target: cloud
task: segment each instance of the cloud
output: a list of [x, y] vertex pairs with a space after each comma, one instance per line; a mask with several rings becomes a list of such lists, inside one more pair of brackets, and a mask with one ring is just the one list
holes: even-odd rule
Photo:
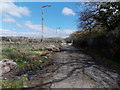
[[58, 37], [63, 37], [61, 38], [70, 37], [68, 36], [77, 30], [67, 29], [62, 29], [64, 30], [59, 30], [58, 33]]
[[[43, 31], [44, 37], [67, 37], [72, 33], [76, 30], [65, 29], [61, 30], [58, 30], [58, 33], [56, 33], [56, 30], [52, 28], [45, 26], [44, 27], [44, 33]], [[26, 21], [25, 24], [25, 26], [29, 28], [30, 29], [39, 31], [39, 36], [43, 35], [42, 34], [42, 25], [36, 24], [34, 24], [30, 21]]]
[[4, 19], [3, 17], [3, 22], [10, 23], [16, 23], [16, 20], [10, 17], [5, 17]]
[[22, 36], [33, 37], [37, 35], [37, 37], [39, 33], [33, 32], [17, 32], [12, 30], [6, 29], [0, 29], [0, 32], [2, 32], [0, 35], [1, 36]]
[[30, 12], [28, 8], [26, 7], [20, 7], [16, 5], [12, 2], [1, 2], [0, 5], [0, 11], [3, 11], [1, 12], [0, 13], [5, 14], [6, 14], [17, 17], [28, 16], [30, 15]]
[[26, 21], [25, 24], [25, 26], [33, 30], [39, 30], [37, 31], [41, 30], [41, 25], [34, 24], [33, 25], [31, 21]]
[[0, 36], [16, 36], [17, 33], [11, 30], [7, 29], [0, 29], [0, 32], [2, 32]]
[[21, 27], [21, 24], [17, 23], [16, 24], [17, 27]]
[[[2, 32], [0, 36], [19, 36], [32, 37], [37, 37], [41, 38], [42, 34], [41, 31], [37, 32], [31, 31], [33, 32], [18, 32], [14, 30], [13, 32], [13, 30], [5, 29], [0, 29], [0, 32]], [[57, 30], [51, 29], [45, 29], [44, 32], [44, 34], [43, 34], [45, 38], [56, 37], [62, 38], [60, 37], [64, 38], [67, 37], [72, 33], [76, 31], [76, 30], [65, 29], [63, 30], [58, 30], [57, 34], [56, 31]]]
[[10, 17], [10, 15], [9, 17], [8, 15], [4, 17], [2, 21], [6, 23], [15, 23], [17, 27], [21, 27], [21, 23], [20, 25], [15, 19]]
[[4, 0], [1, 0], [1, 2], [15, 2], [15, 0], [6, 0], [8, 1]]
[[64, 7], [62, 11], [62, 14], [67, 15], [73, 15], [73, 16], [77, 14], [71, 9], [67, 7]]
[[[42, 34], [42, 26], [38, 24], [34, 24], [30, 21], [27, 21], [23, 24], [28, 28], [32, 30], [30, 30], [27, 32], [28, 31], [18, 32], [18, 30], [12, 30], [4, 29], [2, 30], [1, 28], [2, 34], [2, 36], [20, 36], [33, 37], [37, 37], [41, 38]], [[56, 29], [51, 28], [46, 26], [44, 26], [44, 30], [43, 35], [45, 38], [52, 37], [57, 37], [62, 38], [60, 37], [64, 38], [67, 37], [72, 33], [77, 30], [65, 29], [58, 29], [56, 34]], [[19, 27], [20, 27], [22, 26], [18, 23], [15, 24]]]

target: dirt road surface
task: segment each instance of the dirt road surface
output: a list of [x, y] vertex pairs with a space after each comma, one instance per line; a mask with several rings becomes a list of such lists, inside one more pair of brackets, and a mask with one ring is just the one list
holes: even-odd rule
[[55, 53], [54, 57], [53, 58], [54, 63], [55, 67], [55, 71], [54, 69], [50, 78], [49, 76], [44, 82], [43, 85], [44, 87], [53, 88], [120, 88], [119, 86], [120, 84], [120, 77], [116, 70], [111, 69], [103, 65], [96, 62], [98, 60], [94, 60], [91, 56], [87, 55], [79, 50], [79, 49], [74, 48], [73, 46], [63, 45], [62, 47], [62, 51], [60, 52]]

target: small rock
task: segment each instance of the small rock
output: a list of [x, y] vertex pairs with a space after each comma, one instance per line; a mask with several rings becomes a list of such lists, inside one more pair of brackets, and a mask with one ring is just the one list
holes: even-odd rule
[[2, 75], [11, 71], [14, 69], [16, 69], [17, 65], [13, 60], [7, 59], [4, 59], [0, 60], [0, 67], [1, 71], [0, 72], [0, 76], [2, 76]]

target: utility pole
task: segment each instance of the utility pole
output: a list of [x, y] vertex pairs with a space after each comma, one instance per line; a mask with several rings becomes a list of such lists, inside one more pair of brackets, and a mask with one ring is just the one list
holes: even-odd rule
[[44, 23], [44, 8], [42, 6], [42, 35], [41, 42], [43, 41], [43, 37], [44, 25], [43, 27]]
[[43, 42], [44, 36], [43, 37], [44, 31], [44, 8], [47, 7], [51, 7], [51, 5], [45, 5], [47, 6], [42, 6], [42, 35], [41, 42]]

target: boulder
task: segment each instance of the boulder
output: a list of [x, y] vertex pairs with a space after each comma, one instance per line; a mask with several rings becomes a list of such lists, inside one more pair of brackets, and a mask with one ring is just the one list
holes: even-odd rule
[[59, 52], [60, 50], [61, 49], [53, 45], [51, 45], [45, 48], [50, 51]]
[[7, 59], [4, 59], [0, 60], [0, 68], [1, 72], [0, 70], [0, 76], [2, 76], [2, 75], [11, 71], [15, 69], [16, 69], [17, 65], [13, 60]]

